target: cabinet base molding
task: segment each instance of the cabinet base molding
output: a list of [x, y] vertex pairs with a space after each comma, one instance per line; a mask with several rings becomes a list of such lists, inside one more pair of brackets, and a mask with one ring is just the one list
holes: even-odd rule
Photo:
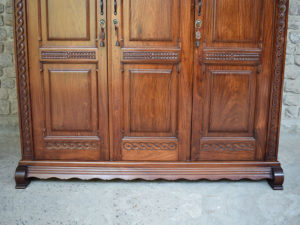
[[247, 179], [252, 180], [258, 180], [267, 179], [271, 187], [275, 190], [283, 190], [282, 186], [284, 179], [283, 171], [279, 162], [244, 162], [240, 161], [214, 162], [124, 162], [70, 162], [48, 161], [20, 161], [16, 171], [15, 179], [16, 181], [16, 188], [20, 189], [25, 188], [30, 182], [30, 178], [49, 179], [49, 178], [68, 179], [76, 178], [84, 180], [96, 179], [107, 180], [119, 179], [126, 180], [134, 180], [139, 179], [151, 181], [160, 179], [173, 181], [181, 179], [188, 180], [198, 180], [202, 179], [211, 180], [218, 180], [222, 179], [235, 180]]

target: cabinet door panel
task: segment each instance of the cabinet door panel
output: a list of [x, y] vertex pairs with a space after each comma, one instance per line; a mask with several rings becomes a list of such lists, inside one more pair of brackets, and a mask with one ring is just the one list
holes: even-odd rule
[[[179, 0], [126, 0], [117, 2], [118, 8], [116, 15], [112, 15], [110, 21], [117, 20], [119, 25], [119, 37], [117, 35], [114, 24], [110, 24], [111, 28], [111, 37], [110, 42], [112, 47], [110, 58], [112, 65], [110, 73], [110, 112], [111, 158], [115, 160], [139, 160], [164, 161], [185, 160], [189, 158], [190, 150], [191, 102], [192, 53], [191, 30], [193, 25], [190, 11], [192, 7], [191, 1]], [[109, 3], [109, 10], [113, 11], [115, 6]], [[119, 38], [120, 42], [120, 47], [116, 45]]]
[[124, 78], [124, 110], [126, 115], [124, 119], [125, 125], [125, 135], [146, 136], [174, 136], [177, 124], [176, 117], [177, 113], [178, 93], [178, 84], [176, 71], [172, 65], [132, 65], [125, 65]]
[[124, 46], [128, 47], [149, 46], [177, 46], [179, 40], [179, 36], [180, 28], [179, 30], [180, 19], [178, 15], [180, 14], [180, 0], [163, 0], [165, 1], [157, 0], [124, 0], [121, 9], [123, 16], [122, 16], [124, 39], [123, 37]]
[[207, 14], [205, 20], [206, 27], [205, 29], [206, 41], [216, 46], [232, 46], [237, 45], [244, 46], [254, 44], [258, 42], [259, 38], [259, 33], [261, 29], [262, 21], [262, 15], [263, 1], [257, 0], [214, 0], [210, 1], [206, 1], [207, 7], [206, 6]]
[[249, 66], [207, 66], [204, 77], [204, 96], [203, 136], [199, 140], [199, 146], [200, 153], [197, 157], [202, 160], [255, 160], [256, 141], [253, 135], [254, 131], [253, 123], [255, 115], [256, 95], [256, 84], [257, 68]]
[[97, 122], [97, 112], [98, 114], [97, 105], [97, 80], [95, 68], [95, 65], [82, 65], [80, 66], [71, 64], [69, 65], [59, 65], [45, 65], [44, 76], [44, 83], [46, 106], [46, 114], [47, 128], [49, 132], [53, 133], [53, 135], [63, 133], [72, 134], [94, 132], [98, 129]]
[[194, 68], [193, 111], [192, 144], [192, 160], [263, 160], [265, 155], [268, 114], [269, 96], [272, 66], [268, 57], [272, 54], [272, 35], [273, 21], [269, 19], [274, 16], [274, 0], [263, 1], [255, 0], [207, 0], [202, 2], [202, 13], [200, 17], [195, 10], [195, 18], [202, 21], [202, 26], [196, 29], [200, 31], [202, 35], [198, 46], [195, 47], [194, 56], [195, 60]]
[[89, 0], [46, 0], [46, 10], [47, 34], [48, 40], [81, 40], [89, 40], [90, 30], [90, 15]]
[[32, 109], [34, 128], [34, 146], [35, 160], [79, 160], [83, 161], [102, 160], [109, 160], [108, 109], [107, 80], [107, 57], [105, 48], [100, 47], [96, 34], [100, 25], [97, 21], [100, 21], [98, 1], [92, 0], [37, 0], [28, 2], [28, 22], [30, 81], [33, 105]]
[[205, 125], [207, 128], [207, 135], [216, 136], [226, 133], [228, 135], [235, 135], [237, 132], [240, 135], [249, 135], [253, 131], [254, 109], [256, 98], [255, 99], [256, 79], [257, 72], [254, 67], [226, 66], [208, 66], [206, 69], [206, 73], [205, 77], [207, 90], [206, 89], [205, 108]]
[[165, 1], [157, 0], [130, 0], [130, 15], [130, 34], [129, 41], [171, 41], [173, 36], [172, 31], [172, 24], [174, 17], [174, 8], [174, 0], [163, 0]]
[[39, 32], [41, 36], [43, 46], [91, 46], [95, 45], [96, 29], [96, 10], [95, 8], [96, 0], [40, 0], [40, 4], [38, 9], [40, 15], [39, 28]]
[[130, 113], [132, 117], [130, 121], [131, 132], [168, 132], [170, 129], [170, 113], [171, 109], [170, 104], [170, 71], [161, 71], [161, 74], [154, 74], [158, 71], [130, 71], [131, 75], [130, 80]]

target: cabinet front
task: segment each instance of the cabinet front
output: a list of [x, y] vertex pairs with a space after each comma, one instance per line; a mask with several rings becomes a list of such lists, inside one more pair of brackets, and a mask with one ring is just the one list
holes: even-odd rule
[[27, 0], [27, 23], [29, 63], [35, 159], [67, 160], [126, 161], [249, 160], [263, 160], [265, 156], [270, 86], [272, 69], [271, 61], [274, 24], [274, 0], [91, 0]]

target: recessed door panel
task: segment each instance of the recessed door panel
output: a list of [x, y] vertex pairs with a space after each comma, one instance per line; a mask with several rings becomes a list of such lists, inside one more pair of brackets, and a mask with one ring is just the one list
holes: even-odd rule
[[89, 46], [95, 46], [95, 41], [97, 30], [96, 7], [95, 9], [96, 0], [39, 0], [38, 8], [37, 9], [39, 14], [40, 20], [38, 25], [39, 27], [39, 35], [42, 42], [42, 47], [53, 46], [82, 46], [80, 47]]
[[[253, 41], [255, 33], [254, 27], [255, 29], [255, 6], [254, 8], [255, 0], [233, 0], [229, 1], [225, 0], [214, 0], [214, 7], [213, 16], [214, 20], [213, 41], [221, 41], [242, 42]], [[226, 32], [223, 31], [226, 30]]]
[[130, 122], [131, 132], [169, 132], [170, 128], [171, 96], [171, 70], [166, 70], [158, 71], [149, 69], [151, 70], [133, 70], [129, 71], [130, 75], [130, 95], [129, 99], [130, 103], [130, 113], [131, 117]]
[[178, 97], [178, 87], [177, 74], [172, 65], [168, 65], [164, 66], [160, 65], [132, 65], [125, 65], [124, 78], [124, 96], [125, 126], [125, 135], [148, 136], [171, 136], [175, 134]]
[[[261, 29], [262, 21], [262, 17], [263, 1], [257, 0], [214, 0], [205, 2], [206, 8], [206, 15], [204, 20], [205, 26], [205, 35], [208, 43], [217, 46], [238, 46], [236, 45], [245, 46], [250, 46], [259, 42], [259, 37]], [[203, 11], [205, 10], [203, 7]]]
[[165, 1], [157, 0], [128, 0], [120, 2], [122, 14], [120, 17], [121, 21], [120, 25], [123, 32], [123, 37], [121, 38], [124, 42], [124, 46], [128, 47], [149, 46], [159, 46], [163, 47], [170, 46], [178, 46], [180, 31], [179, 27], [180, 19], [180, 0], [163, 0]]
[[207, 96], [207, 114], [206, 123], [208, 123], [207, 132], [212, 135], [220, 133], [234, 133], [238, 132], [243, 133], [247, 133], [252, 131], [251, 125], [253, 121], [255, 98], [255, 88], [256, 72], [250, 67], [233, 67], [229, 68], [213, 67], [208, 67], [206, 74], [208, 80], [206, 85], [209, 85]]
[[165, 1], [157, 0], [130, 0], [130, 41], [172, 41], [172, 24], [174, 17], [174, 0], [163, 0]]
[[90, 12], [89, 0], [47, 0], [46, 5], [47, 22], [48, 34], [48, 40], [89, 40], [90, 30], [89, 24], [90, 16], [89, 14]]
[[95, 70], [95, 65], [85, 65], [81, 66], [71, 65], [46, 65], [44, 72], [46, 108], [47, 106], [46, 116], [49, 128], [49, 131], [58, 132], [78, 133], [79, 132], [92, 132], [97, 130], [97, 80]]

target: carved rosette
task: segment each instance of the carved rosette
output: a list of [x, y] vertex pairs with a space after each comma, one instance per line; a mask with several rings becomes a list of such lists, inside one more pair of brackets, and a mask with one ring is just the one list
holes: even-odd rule
[[15, 47], [16, 51], [15, 54], [17, 69], [18, 91], [19, 100], [20, 120], [21, 138], [23, 150], [23, 159], [33, 159], [33, 143], [31, 121], [31, 115], [30, 92], [28, 70], [27, 42], [26, 35], [26, 0], [14, 0], [15, 32]]
[[275, 26], [276, 31], [275, 36], [275, 53], [273, 61], [273, 68], [274, 68], [272, 80], [272, 87], [271, 100], [270, 113], [267, 150], [266, 159], [273, 161], [277, 159], [277, 155], [279, 134], [279, 128], [281, 109], [281, 102], [282, 90], [284, 67], [285, 45], [286, 41], [285, 38], [286, 34], [287, 18], [288, 0], [276, 0], [276, 22]]

